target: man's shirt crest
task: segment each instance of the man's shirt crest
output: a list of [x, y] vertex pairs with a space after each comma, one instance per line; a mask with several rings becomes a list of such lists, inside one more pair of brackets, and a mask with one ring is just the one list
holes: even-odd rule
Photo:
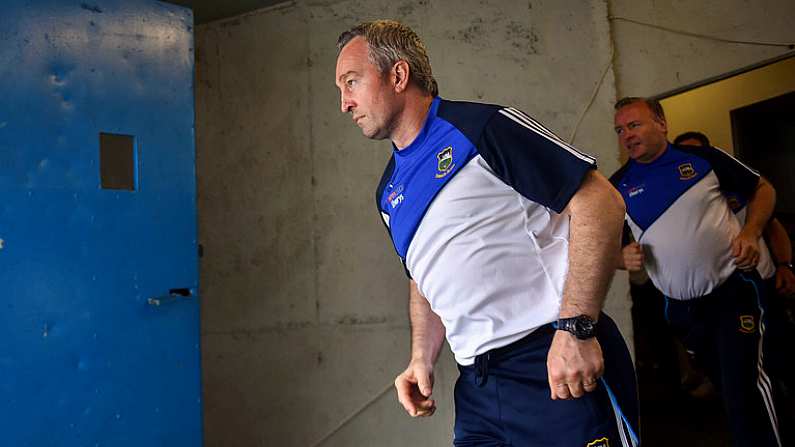
[[455, 164], [453, 161], [453, 150], [452, 146], [449, 146], [439, 152], [436, 156], [438, 162], [437, 167], [438, 171], [435, 176], [437, 178], [443, 178], [448, 174], [455, 168]]

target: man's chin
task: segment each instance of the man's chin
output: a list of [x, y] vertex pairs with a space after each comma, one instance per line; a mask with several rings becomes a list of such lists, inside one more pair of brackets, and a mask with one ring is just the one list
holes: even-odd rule
[[362, 128], [362, 133], [366, 138], [374, 140], [382, 140], [388, 138], [388, 135], [385, 134], [385, 132], [381, 132], [378, 130], [366, 129]]

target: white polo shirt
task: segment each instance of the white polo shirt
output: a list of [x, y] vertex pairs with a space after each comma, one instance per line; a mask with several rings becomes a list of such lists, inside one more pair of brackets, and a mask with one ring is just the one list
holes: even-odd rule
[[447, 339], [459, 364], [471, 365], [476, 355], [504, 346], [557, 319], [568, 265], [569, 215], [561, 214], [588, 171], [595, 168], [595, 159], [573, 149], [531, 118], [515, 109], [483, 104], [446, 101], [436, 97], [420, 133], [412, 144], [400, 151], [395, 150], [376, 194], [377, 204], [397, 251], [407, 270], [444, 324]]

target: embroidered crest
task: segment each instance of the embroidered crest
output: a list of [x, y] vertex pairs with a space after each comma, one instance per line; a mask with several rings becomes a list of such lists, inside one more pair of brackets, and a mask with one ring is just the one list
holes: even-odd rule
[[607, 437], [603, 437], [590, 442], [585, 446], [588, 447], [609, 447], [609, 442]]
[[682, 164], [678, 166], [678, 168], [680, 175], [680, 180], [688, 180], [696, 176], [697, 174], [691, 163], [687, 162]]
[[755, 319], [753, 315], [739, 315], [740, 323], [740, 329], [739, 327], [740, 332], [749, 334], [754, 332], [756, 328]]
[[438, 162], [437, 169], [438, 171], [435, 176], [437, 178], [443, 178], [452, 171], [455, 166], [453, 162], [453, 150], [452, 146], [448, 146], [436, 155]]

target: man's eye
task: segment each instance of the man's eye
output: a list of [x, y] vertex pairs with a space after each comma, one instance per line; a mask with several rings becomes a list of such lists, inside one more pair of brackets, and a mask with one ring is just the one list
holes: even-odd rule
[[638, 127], [640, 125], [637, 123], [630, 123], [628, 126], [628, 127], [633, 129]]
[[623, 130], [620, 128], [616, 128], [615, 130], [616, 134], [620, 135], [621, 134]]
[[346, 84], [350, 87], [351, 87], [355, 84], [356, 80], [350, 79], [346, 81]]

